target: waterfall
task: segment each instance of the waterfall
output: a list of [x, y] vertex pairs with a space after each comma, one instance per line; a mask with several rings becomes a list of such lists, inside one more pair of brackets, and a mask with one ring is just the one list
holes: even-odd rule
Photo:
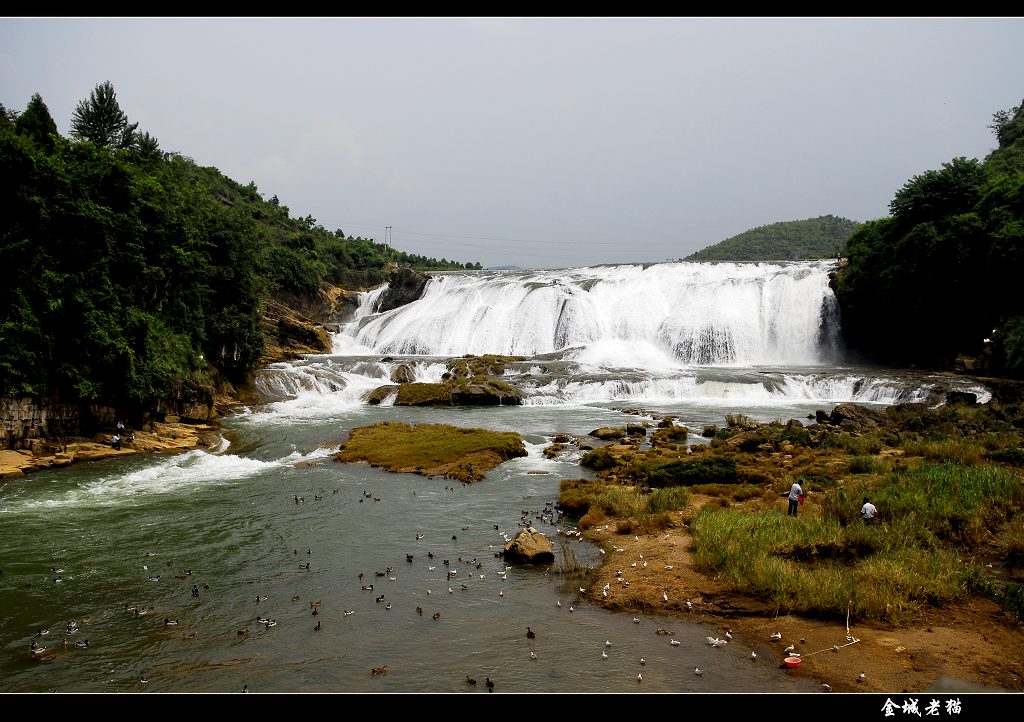
[[373, 313], [381, 290], [365, 293], [355, 319], [342, 333], [335, 346], [361, 349], [373, 354], [448, 356], [495, 354], [531, 356], [558, 353], [564, 358], [597, 365], [682, 367], [686, 366], [819, 365], [834, 362], [839, 353], [839, 316], [828, 278], [835, 260], [782, 263], [675, 263], [604, 266], [556, 270], [460, 272], [434, 273], [419, 300], [385, 313]]

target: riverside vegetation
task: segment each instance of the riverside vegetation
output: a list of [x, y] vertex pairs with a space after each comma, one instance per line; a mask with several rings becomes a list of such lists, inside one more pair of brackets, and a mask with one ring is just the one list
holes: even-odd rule
[[[578, 517], [580, 530], [611, 524], [620, 535], [669, 531], [684, 524], [690, 530], [695, 567], [781, 610], [796, 614], [902, 624], [913, 621], [921, 610], [982, 594], [1000, 603], [1009, 624], [1024, 622], [1024, 587], [1019, 580], [1024, 563], [1024, 487], [1022, 483], [1024, 415], [1018, 406], [953, 403], [935, 408], [918, 405], [895, 406], [883, 412], [860, 411], [868, 421], [851, 431], [835, 424], [753, 423], [741, 415], [728, 416], [725, 428], [705, 428], [710, 444], [685, 446], [665, 439], [664, 428], [657, 429], [646, 450], [633, 443], [596, 448], [583, 455], [581, 465], [595, 470], [597, 478], [561, 481], [560, 506]], [[808, 497], [795, 524], [778, 504], [794, 480], [800, 483]], [[858, 513], [865, 495], [881, 510], [881, 524], [864, 525]], [[697, 509], [692, 502], [697, 494], [707, 499]]]

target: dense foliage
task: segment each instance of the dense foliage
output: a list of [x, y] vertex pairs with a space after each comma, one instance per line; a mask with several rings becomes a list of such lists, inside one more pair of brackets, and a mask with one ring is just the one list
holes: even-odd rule
[[860, 223], [830, 215], [805, 220], [780, 222], [754, 228], [696, 252], [682, 259], [686, 261], [774, 261], [813, 260], [836, 257], [844, 248], [847, 241]]
[[260, 322], [264, 302], [272, 295], [300, 295], [315, 292], [326, 282], [354, 289], [371, 288], [385, 282], [394, 263], [422, 270], [480, 268], [479, 264], [461, 264], [406, 254], [369, 240], [322, 228], [312, 217], [294, 219], [276, 197], [265, 201], [253, 183], [244, 186], [179, 154], [161, 152], [156, 138], [138, 131], [120, 109], [110, 83], [103, 83], [75, 109], [72, 139], [62, 138], [38, 93], [20, 115], [0, 106], [0, 195], [5, 221], [0, 230], [0, 265], [6, 274], [0, 288], [0, 396], [29, 396], [79, 404], [101, 403], [114, 405], [128, 415], [152, 408], [159, 400], [202, 392], [208, 395], [218, 380], [245, 381], [255, 369], [265, 348]]
[[1012, 110], [997, 112], [992, 126], [1000, 146], [983, 161], [959, 157], [909, 180], [890, 201], [890, 217], [866, 223], [855, 232], [847, 244], [848, 267], [839, 274], [835, 288], [843, 318], [843, 327], [848, 345], [872, 361], [896, 365], [952, 367], [960, 356], [980, 358], [982, 369], [997, 375], [1024, 377], [1024, 300], [1015, 285], [1024, 275], [1024, 104]]

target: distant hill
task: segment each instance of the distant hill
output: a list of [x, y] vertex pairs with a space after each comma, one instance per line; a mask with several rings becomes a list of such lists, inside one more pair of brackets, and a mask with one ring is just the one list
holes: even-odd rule
[[836, 257], [845, 247], [847, 241], [862, 223], [828, 215], [806, 220], [781, 222], [754, 228], [689, 255], [681, 260], [688, 261], [751, 261], [810, 260]]

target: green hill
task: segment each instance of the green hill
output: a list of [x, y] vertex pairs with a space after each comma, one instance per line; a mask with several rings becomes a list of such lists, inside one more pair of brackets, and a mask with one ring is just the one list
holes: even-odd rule
[[752, 229], [691, 254], [682, 260], [687, 261], [753, 261], [810, 260], [835, 257], [844, 250], [846, 243], [860, 223], [830, 215], [805, 220], [780, 222]]

